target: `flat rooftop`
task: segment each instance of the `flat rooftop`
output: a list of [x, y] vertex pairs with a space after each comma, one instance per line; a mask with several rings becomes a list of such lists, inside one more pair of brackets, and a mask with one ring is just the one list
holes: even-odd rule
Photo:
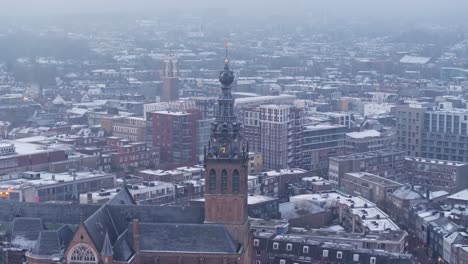
[[[39, 172], [24, 172], [24, 174], [40, 174], [40, 178], [36, 178], [32, 179], [22, 178], [11, 180], [4, 181], [0, 182], [0, 189], [10, 189], [14, 190], [17, 189], [21, 189], [35, 186], [36, 187], [59, 184], [70, 183], [74, 181], [74, 176], [67, 173], [61, 173]], [[96, 171], [87, 172], [76, 172], [76, 180], [77, 182], [89, 180], [94, 178], [107, 177], [115, 177], [115, 175]]]
[[[138, 195], [156, 192], [160, 190], [165, 190], [164, 194], [170, 193], [174, 191], [174, 184], [166, 182], [158, 181], [151, 181], [150, 184], [135, 184], [130, 186], [132, 187], [127, 188], [129, 192], [133, 195]], [[120, 192], [121, 188], [110, 188], [112, 189], [107, 189], [95, 192], [85, 193], [80, 194], [80, 203], [86, 201], [89, 195], [91, 195], [93, 199], [103, 199], [107, 198], [111, 199], [115, 196]], [[106, 195], [102, 195], [106, 193]]]
[[407, 156], [406, 158], [405, 156], [405, 160], [410, 161], [423, 163], [432, 164], [436, 164], [452, 166], [463, 166], [468, 165], [468, 163], [442, 160], [426, 158], [422, 158], [412, 157]]
[[359, 160], [377, 157], [384, 156], [401, 154], [404, 155], [406, 151], [392, 150], [378, 150], [380, 151], [375, 151], [359, 153], [352, 154], [333, 157], [329, 158], [331, 159], [338, 160]]
[[377, 176], [377, 175], [365, 172], [355, 172], [351, 173], [346, 173], [346, 175], [347, 175], [358, 178], [375, 183], [384, 187], [401, 186], [402, 186], [402, 184], [395, 181], [390, 180], [383, 177]]
[[59, 144], [49, 145], [48, 146], [37, 144], [15, 140], [11, 140], [7, 141], [4, 141], [1, 143], [7, 146], [7, 144], [13, 144], [15, 148], [15, 152], [1, 156], [0, 155], [0, 160], [3, 159], [7, 159], [18, 156], [34, 154], [52, 152], [52, 151], [67, 150], [71, 150], [72, 146], [68, 145]]
[[[267, 196], [259, 195], [248, 195], [248, 205], [253, 205], [271, 201], [279, 200], [276, 198]], [[203, 197], [199, 198], [198, 198], [191, 200], [194, 201], [201, 202], [205, 202], [205, 198]]]
[[406, 237], [407, 233], [402, 230], [395, 230], [379, 232], [359, 233], [348, 233], [344, 231], [331, 231], [320, 229], [313, 229], [307, 230], [292, 228], [290, 228], [290, 233], [295, 235], [303, 233], [308, 239], [312, 239], [321, 241], [332, 242], [337, 242], [347, 240], [356, 240], [369, 241], [382, 240], [393, 241], [397, 242]]
[[341, 125], [327, 124], [318, 124], [314, 125], [310, 125], [304, 126], [304, 130], [307, 131], [315, 131], [331, 129], [339, 128], [343, 128], [346, 127]]
[[347, 137], [355, 139], [363, 139], [376, 137], [380, 137], [381, 135], [381, 133], [375, 130], [364, 130], [366, 131], [355, 132], [351, 132], [346, 134]]
[[[261, 175], [266, 176], [277, 176], [291, 174], [300, 174], [307, 173], [307, 171], [302, 169], [296, 168], [295, 169], [291, 169], [273, 170], [260, 173]], [[254, 176], [256, 175], [251, 175]]]
[[385, 219], [378, 219], [366, 220], [362, 220], [362, 224], [368, 228], [372, 231], [384, 231], [389, 229], [392, 230], [400, 230], [400, 229], [394, 222], [387, 218]]

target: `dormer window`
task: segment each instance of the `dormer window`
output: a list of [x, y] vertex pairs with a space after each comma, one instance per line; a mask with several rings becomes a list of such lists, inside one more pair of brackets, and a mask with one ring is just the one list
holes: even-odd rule
[[273, 244], [273, 249], [277, 250], [279, 247], [279, 243], [275, 242]]
[[254, 239], [254, 246], [257, 246], [255, 247], [259, 246], [259, 239]]

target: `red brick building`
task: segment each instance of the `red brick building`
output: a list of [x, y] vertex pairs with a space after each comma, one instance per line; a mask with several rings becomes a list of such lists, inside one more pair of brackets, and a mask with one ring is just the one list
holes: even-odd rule
[[181, 166], [186, 166], [193, 165], [198, 163], [197, 132], [198, 125], [197, 121], [201, 119], [201, 112], [194, 110], [189, 112], [169, 111], [161, 111], [153, 112], [153, 146], [160, 148], [160, 160], [161, 164], [164, 168], [169, 169]]
[[106, 140], [106, 145], [103, 151], [110, 155], [111, 161], [111, 168], [118, 170], [127, 170], [133, 168], [144, 168], [148, 167], [154, 163], [154, 156], [151, 151], [144, 142], [135, 142], [128, 140], [116, 137], [108, 137]]

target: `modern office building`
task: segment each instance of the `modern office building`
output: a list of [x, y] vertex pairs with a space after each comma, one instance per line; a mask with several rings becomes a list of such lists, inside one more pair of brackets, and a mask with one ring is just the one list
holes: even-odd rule
[[319, 124], [317, 125], [308, 125], [304, 126], [303, 135], [303, 163], [302, 168], [313, 171], [317, 175], [324, 176], [328, 173], [329, 157], [339, 156], [345, 154], [345, 135], [347, 131], [347, 127], [339, 125]]
[[452, 108], [450, 103], [441, 104], [438, 107], [431, 110], [426, 111], [424, 115], [424, 124], [421, 145], [421, 157], [433, 159], [438, 159], [454, 161], [468, 162], [468, 153], [467, 149], [468, 145], [468, 110], [466, 109]]
[[397, 149], [404, 150], [406, 155], [411, 156], [419, 156], [422, 154], [421, 151], [422, 135], [424, 126], [424, 115], [427, 109], [426, 105], [420, 104], [410, 104], [404, 105], [397, 106], [395, 111], [396, 115], [397, 143]]
[[406, 176], [403, 180], [407, 183], [424, 187], [425, 189], [433, 191], [443, 190], [452, 193], [468, 188], [468, 163], [423, 158], [411, 157], [405, 157], [407, 170]]
[[261, 151], [263, 155], [264, 167], [267, 169], [280, 169], [302, 167], [303, 111], [301, 109], [295, 108], [289, 105], [261, 105], [260, 109]]
[[243, 124], [243, 137], [245, 141], [249, 143], [249, 150], [255, 152], [261, 152], [262, 148], [261, 147], [261, 136], [260, 113], [260, 109], [258, 106], [253, 108], [246, 108], [241, 111], [242, 120]]
[[211, 125], [214, 119], [201, 119], [197, 121], [197, 143], [198, 161], [202, 161], [203, 160], [204, 150], [206, 146], [207, 148], [207, 142], [209, 141], [211, 133]]
[[465, 150], [468, 145], [468, 109], [453, 108], [451, 102], [441, 102], [435, 107], [430, 107], [426, 104], [410, 104], [396, 107], [397, 127], [397, 147], [402, 150], [405, 150], [408, 156], [420, 157], [432, 159], [447, 160], [461, 162], [468, 162], [468, 151]]
[[390, 180], [394, 180], [401, 176], [405, 171], [406, 167], [405, 160], [405, 151], [385, 150], [376, 151], [333, 157], [330, 158], [329, 163], [329, 180], [336, 186], [341, 186], [341, 180], [344, 174], [350, 172], [364, 172], [372, 173]]
[[374, 203], [382, 202], [387, 199], [387, 196], [402, 186], [402, 184], [370, 173], [364, 172], [355, 172], [353, 173], [345, 173], [341, 181], [341, 185], [344, 191], [349, 194], [355, 196], [361, 196], [366, 199]]
[[359, 153], [373, 151], [388, 149], [396, 149], [396, 134], [390, 131], [386, 133], [375, 130], [363, 130], [365, 131], [347, 133], [345, 141], [346, 151], [347, 154]]

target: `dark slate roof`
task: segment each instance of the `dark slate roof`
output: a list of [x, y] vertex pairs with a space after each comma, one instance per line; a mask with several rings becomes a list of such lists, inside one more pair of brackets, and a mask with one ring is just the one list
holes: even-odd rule
[[113, 220], [114, 225], [119, 233], [124, 232], [130, 222], [134, 219], [139, 219], [140, 222], [157, 223], [188, 223], [199, 224], [204, 222], [204, 207], [186, 207], [164, 206], [143, 206], [121, 205], [109, 205], [108, 208]]
[[133, 251], [130, 245], [129, 240], [128, 233], [126, 230], [125, 232], [121, 234], [115, 243], [113, 249], [114, 247], [114, 257], [113, 257], [115, 261], [128, 261], [131, 257], [133, 255]]
[[[234, 241], [227, 231], [225, 226], [216, 224], [171, 224], [139, 223], [140, 241], [140, 249], [144, 251], [167, 252], [182, 252], [215, 253], [237, 253], [240, 246], [238, 242]], [[130, 237], [133, 237], [131, 223], [128, 230]]]
[[417, 88], [413, 87], [403, 87], [399, 89], [397, 93], [398, 93], [399, 96], [406, 97], [418, 97], [420, 95], [420, 91]]
[[35, 242], [38, 238], [40, 232], [44, 229], [41, 218], [15, 218], [12, 223], [11, 232], [11, 242], [13, 246], [24, 249], [31, 249], [34, 245]]
[[135, 205], [136, 203], [133, 198], [133, 197], [127, 188], [123, 188], [121, 191], [106, 203], [108, 205]]
[[43, 256], [48, 256], [56, 254], [58, 254], [61, 252], [61, 248], [58, 233], [57, 231], [51, 231], [43, 230], [45, 231], [41, 231], [33, 249], [32, 250], [32, 254]]
[[68, 204], [54, 203], [36, 203], [18, 202], [0, 199], [0, 221], [11, 222], [16, 217], [41, 218], [44, 223], [55, 223], [80, 224], [81, 216], [85, 219], [89, 217], [103, 205], [96, 204], [76, 204], [72, 206]]
[[108, 233], [107, 231], [105, 237], [101, 251], [101, 256], [112, 256], [114, 255], [112, 245], [109, 238]]
[[62, 227], [57, 230], [60, 241], [60, 244], [62, 248], [67, 248], [74, 235], [74, 233], [72, 229], [67, 225], [63, 225]]
[[107, 230], [111, 243], [115, 242], [119, 235], [115, 227], [112, 219], [109, 213], [109, 211], [106, 205], [104, 205], [90, 217], [84, 222], [84, 224], [96, 248], [99, 252], [101, 251], [105, 240], [106, 230]]

